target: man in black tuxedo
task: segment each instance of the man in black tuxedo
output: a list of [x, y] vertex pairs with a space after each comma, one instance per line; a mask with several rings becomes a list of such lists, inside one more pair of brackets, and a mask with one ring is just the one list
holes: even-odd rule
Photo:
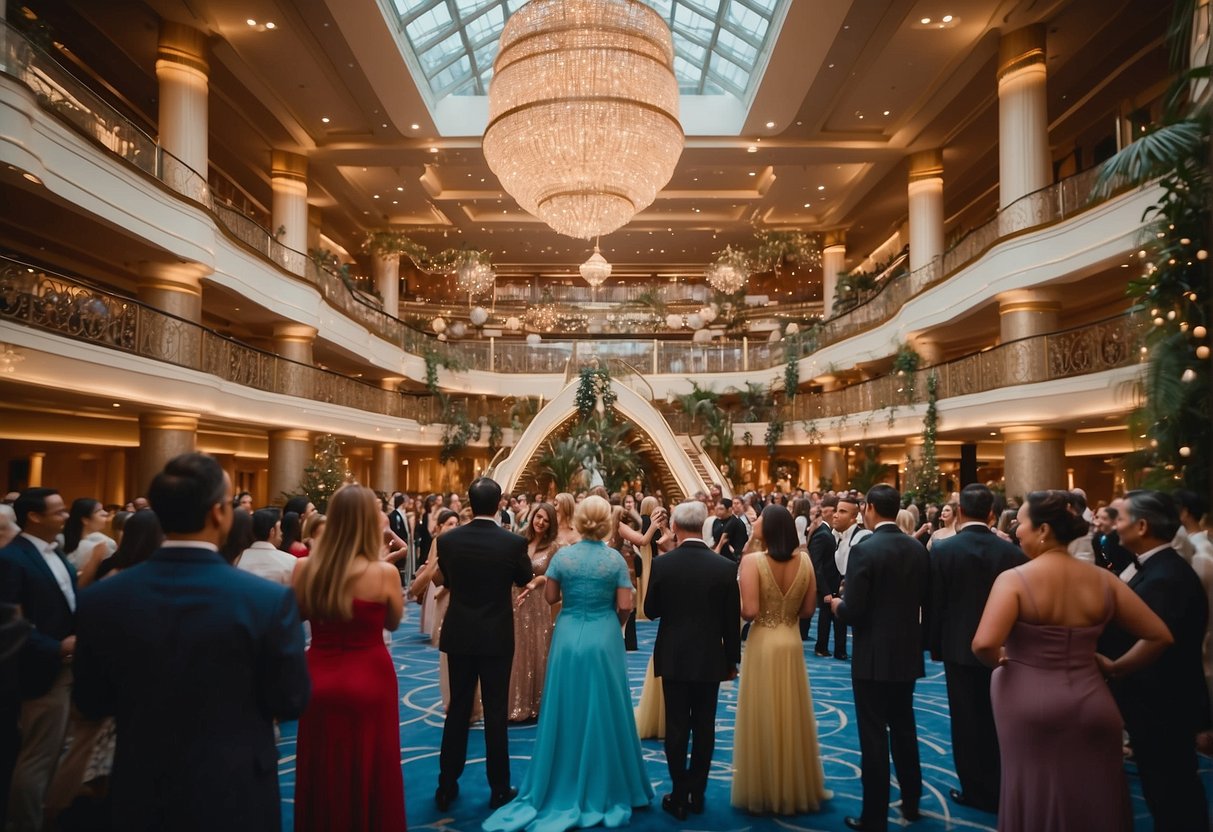
[[[700, 537], [707, 515], [705, 504], [695, 501], [678, 504], [671, 516], [678, 547], [654, 560], [645, 601], [645, 615], [660, 622], [653, 653], [654, 675], [662, 679], [666, 716], [665, 750], [673, 789], [662, 798], [662, 808], [681, 821], [686, 819], [688, 810], [703, 813], [704, 797], [715, 741], [715, 724], [720, 681], [735, 678], [740, 657], [740, 600], [735, 562], [712, 551]], [[694, 741], [689, 770], [687, 764], [688, 741], [693, 734]]]
[[525, 538], [500, 528], [496, 520], [502, 490], [495, 481], [481, 477], [469, 487], [469, 501], [475, 518], [467, 525], [453, 529], [438, 538], [438, 572], [433, 581], [449, 588], [449, 605], [442, 627], [439, 647], [447, 656], [451, 698], [444, 725], [440, 762], [440, 775], [434, 801], [443, 812], [458, 795], [458, 781], [466, 763], [469, 724], [477, 682], [480, 686], [483, 706], [487, 778], [491, 789], [490, 804], [494, 809], [514, 798], [518, 791], [511, 786], [508, 750], [508, 692], [514, 648], [512, 586], [525, 586], [533, 576]]
[[[821, 521], [809, 537], [807, 548], [815, 571], [818, 607], [818, 624], [815, 652], [818, 657], [829, 657], [829, 643], [831, 630], [834, 634], [835, 652], [838, 657], [846, 657], [846, 625], [834, 616], [831, 607], [824, 600], [827, 595], [837, 595], [841, 587], [842, 577], [837, 567], [835, 555], [838, 542], [832, 525], [833, 515], [838, 503], [837, 496], [828, 495], [821, 500]], [[806, 620], [801, 623], [802, 628], [808, 624]]]
[[741, 517], [744, 510], [744, 501], [739, 498], [722, 498], [721, 502], [724, 506], [726, 511], [725, 522], [721, 533], [716, 542], [716, 551], [732, 560], [735, 564], [739, 564], [749, 534]]
[[398, 537], [407, 543], [409, 534], [405, 512], [405, 506], [406, 498], [402, 493], [396, 492], [392, 498], [392, 510], [388, 513], [389, 529]]
[[69, 513], [61, 495], [53, 488], [30, 488], [20, 493], [13, 506], [21, 533], [0, 551], [0, 603], [19, 605], [24, 616], [34, 627], [19, 652], [0, 667], [0, 675], [4, 676], [2, 714], [9, 719], [17, 716], [20, 742], [6, 729], [1, 770], [12, 770], [12, 782], [0, 784], [8, 793], [7, 829], [40, 831], [43, 824], [43, 801], [59, 760], [67, 731], [72, 680], [71, 663], [75, 651], [76, 573], [57, 548], [56, 537], [63, 529]]
[[[1109, 682], [1123, 716], [1142, 783], [1143, 793], [1158, 832], [1207, 829], [1207, 799], [1199, 776], [1195, 746], [1196, 735], [1210, 726], [1208, 694], [1202, 670], [1202, 645], [1209, 611], [1208, 603], [1196, 573], [1170, 545], [1180, 524], [1172, 498], [1160, 492], [1139, 491], [1128, 494], [1116, 520], [1120, 542], [1136, 556], [1136, 565], [1130, 565], [1120, 576], [1169, 627], [1174, 641], [1157, 662], [1140, 671]], [[1110, 622], [1099, 642], [1099, 652], [1113, 660], [1121, 657], [1137, 640]]]
[[951, 722], [953, 753], [960, 789], [949, 790], [954, 802], [992, 813], [997, 811], [1000, 787], [1000, 754], [990, 695], [991, 671], [972, 654], [971, 643], [996, 576], [1027, 561], [1020, 548], [996, 536], [989, 527], [994, 497], [988, 486], [970, 483], [959, 494], [958, 534], [936, 542], [931, 554], [931, 585], [929, 614], [926, 618], [931, 657], [944, 662]]
[[86, 718], [115, 717], [118, 736], [110, 789], [113, 828], [131, 832], [159, 830], [266, 830], [280, 827], [280, 805], [274, 721], [298, 719], [311, 693], [300, 616], [293, 590], [230, 566], [219, 553], [232, 523], [231, 481], [218, 462], [210, 456], [194, 452], [171, 459], [149, 486], [148, 499], [165, 533], [165, 543], [145, 562], [96, 583], [80, 594], [73, 698]]
[[848, 829], [887, 831], [890, 787], [889, 764], [890, 747], [900, 785], [902, 817], [911, 821], [918, 820], [922, 783], [913, 705], [914, 681], [924, 675], [923, 643], [920, 620], [928, 596], [929, 566], [926, 548], [897, 527], [895, 520], [900, 504], [900, 494], [888, 484], [878, 484], [866, 494], [865, 523], [873, 532], [849, 551], [843, 596], [827, 596], [835, 615], [853, 628], [852, 682], [861, 754], [861, 779], [863, 787], [863, 808], [861, 818], [845, 817]]

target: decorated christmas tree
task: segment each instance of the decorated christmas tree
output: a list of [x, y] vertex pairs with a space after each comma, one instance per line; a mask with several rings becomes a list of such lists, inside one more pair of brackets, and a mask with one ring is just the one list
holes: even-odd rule
[[313, 462], [305, 468], [300, 485], [300, 489], [316, 507], [319, 512], [325, 513], [328, 501], [335, 492], [348, 481], [350, 473], [347, 467], [347, 461], [342, 452], [341, 444], [335, 436], [327, 434], [317, 439], [314, 448]]

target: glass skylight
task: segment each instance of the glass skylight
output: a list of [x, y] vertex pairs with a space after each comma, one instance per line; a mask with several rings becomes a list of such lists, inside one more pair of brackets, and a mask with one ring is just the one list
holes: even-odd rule
[[[729, 95], [743, 101], [750, 91], [755, 71], [769, 48], [776, 15], [789, 0], [641, 0], [661, 14], [671, 28], [675, 53], [675, 72], [683, 95]], [[450, 95], [486, 96], [499, 39], [506, 19], [528, 0], [394, 0], [402, 28], [435, 101]]]

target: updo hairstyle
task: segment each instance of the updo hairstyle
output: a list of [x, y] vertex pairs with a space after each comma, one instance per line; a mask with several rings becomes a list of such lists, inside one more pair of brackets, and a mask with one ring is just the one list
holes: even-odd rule
[[573, 526], [583, 539], [604, 540], [610, 532], [611, 520], [611, 507], [608, 501], [597, 495], [592, 495], [585, 498], [581, 503], [577, 504], [573, 517]]
[[1034, 491], [1027, 496], [1028, 516], [1035, 528], [1047, 523], [1052, 531], [1053, 536], [1060, 544], [1065, 545], [1087, 534], [1089, 530], [1089, 524], [1081, 515], [1074, 495], [1068, 491], [1059, 490]]

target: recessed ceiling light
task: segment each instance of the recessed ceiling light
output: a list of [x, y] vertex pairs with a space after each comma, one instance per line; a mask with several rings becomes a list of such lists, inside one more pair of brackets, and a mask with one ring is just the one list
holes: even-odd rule
[[811, 207], [811, 203], [806, 203], [802, 206], [805, 208], [809, 208]]
[[256, 26], [257, 24], [256, 20], [250, 18], [246, 20], [247, 25], [252, 26]]
[[942, 20], [944, 23], [948, 23], [952, 22], [953, 18], [951, 14], [943, 16]]
[[392, 203], [393, 205], [397, 205], [398, 203], [398, 201], [397, 200], [393, 200]]
[[120, 403], [115, 402], [115, 403], [112, 404], [112, 407], [117, 408], [121, 407]]
[[756, 172], [752, 171], [751, 171], [747, 174], [752, 177], [756, 176]]
[[380, 195], [378, 194], [374, 194], [373, 197], [375, 199], [379, 199], [380, 197]]
[[767, 129], [773, 128], [776, 126], [776, 122], [772, 121], [768, 121], [766, 124]]
[[435, 147], [430, 147], [429, 152], [431, 153], [435, 153], [435, 154], [439, 152], [439, 148]]
[[828, 68], [832, 69], [836, 66], [835, 65], [834, 63], [830, 63], [829, 65], [828, 63]]
[[326, 117], [322, 117], [321, 119], [322, 123], [326, 124], [330, 123], [330, 118]]
[[923, 17], [920, 22], [924, 25], [928, 25], [932, 22], [931, 18], [927, 17]]
[[753, 145], [750, 145], [747, 149], [748, 154], [749, 153], [756, 153], [758, 150], [757, 146]]
[[411, 129], [416, 130], [420, 128], [419, 124], [414, 123], [414, 124], [409, 125]]
[[823, 191], [825, 190], [825, 186], [823, 185], [818, 185], [817, 188], [818, 191]]
[[890, 115], [891, 111], [887, 110], [883, 110], [883, 115], [887, 117], [888, 116]]
[[265, 28], [271, 30], [276, 28], [276, 24], [274, 22], [270, 21], [265, 24]]
[[396, 190], [401, 193], [404, 189], [404, 187], [402, 186], [397, 186]]

